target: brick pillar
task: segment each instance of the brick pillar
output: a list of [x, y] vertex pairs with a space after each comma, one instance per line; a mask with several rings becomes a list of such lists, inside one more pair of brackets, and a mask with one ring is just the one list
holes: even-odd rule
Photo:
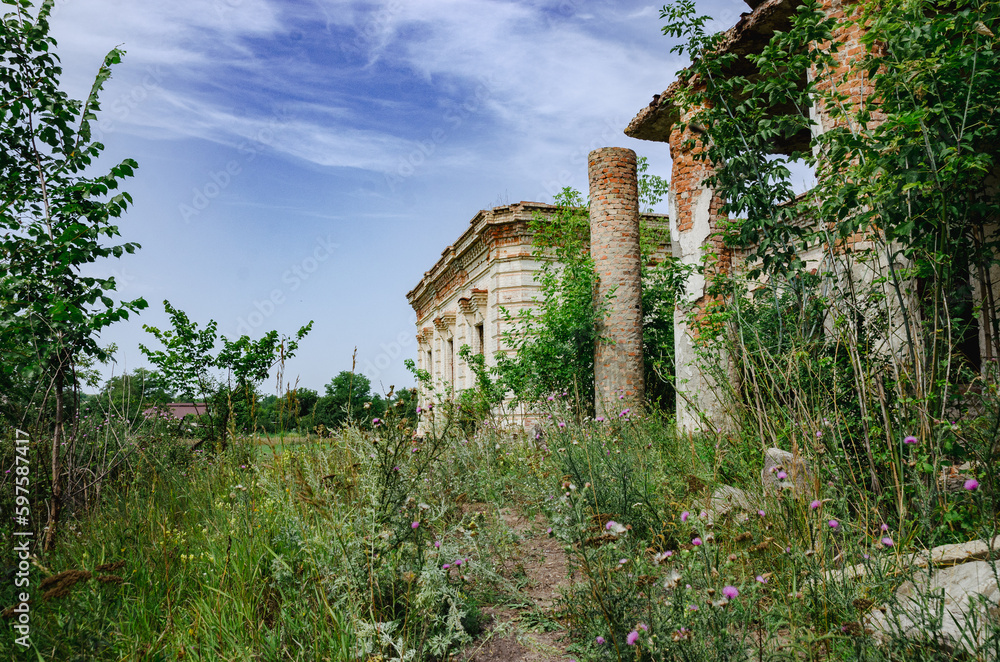
[[635, 152], [627, 148], [608, 147], [589, 152], [588, 169], [590, 192], [590, 218], [591, 252], [599, 278], [597, 297], [602, 301], [613, 288], [615, 297], [610, 301], [609, 315], [599, 323], [599, 334], [612, 342], [598, 342], [595, 351], [595, 397], [597, 411], [606, 415], [617, 412], [618, 396], [623, 393], [631, 402], [640, 401], [644, 398], [644, 378], [643, 361], [638, 192]]

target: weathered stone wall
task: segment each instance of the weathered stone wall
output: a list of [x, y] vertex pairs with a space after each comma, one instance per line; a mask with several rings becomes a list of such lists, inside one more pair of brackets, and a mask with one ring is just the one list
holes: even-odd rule
[[630, 400], [641, 400], [644, 396], [641, 289], [640, 269], [641, 263], [636, 152], [623, 148], [609, 147], [591, 151], [588, 160], [590, 207], [591, 252], [599, 278], [597, 298], [603, 301], [608, 293], [614, 292], [608, 316], [599, 325], [600, 334], [611, 342], [599, 342], [595, 349], [595, 398], [598, 410], [607, 416], [616, 405], [605, 407], [623, 395]]
[[696, 350], [697, 336], [689, 323], [690, 315], [703, 316], [712, 302], [705, 291], [712, 273], [727, 273], [732, 267], [733, 251], [725, 246], [719, 233], [723, 200], [715, 191], [704, 186], [702, 182], [713, 173], [711, 163], [697, 158], [700, 148], [696, 142], [692, 148], [689, 143], [694, 136], [685, 122], [699, 109], [691, 109], [682, 117], [683, 123], [674, 126], [669, 138], [670, 149], [673, 165], [668, 200], [672, 244], [675, 258], [682, 265], [693, 267], [701, 264], [707, 251], [712, 260], [704, 272], [692, 271], [685, 285], [684, 297], [676, 303], [674, 327], [676, 405], [677, 425], [682, 430], [700, 430], [702, 414], [716, 425], [723, 424], [721, 406], [710, 375], [699, 364]]

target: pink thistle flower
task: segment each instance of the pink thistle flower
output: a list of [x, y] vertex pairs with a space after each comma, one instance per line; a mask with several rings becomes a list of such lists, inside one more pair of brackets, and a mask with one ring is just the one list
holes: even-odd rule
[[837, 529], [839, 526], [839, 522], [836, 520], [831, 519], [828, 523], [831, 529]]
[[811, 510], [815, 510], [821, 507], [821, 501], [817, 500], [813, 500], [810, 504], [810, 508]]
[[978, 489], [979, 485], [978, 481], [974, 478], [969, 478], [971, 479], [966, 480], [964, 484], [964, 489], [968, 491], [974, 491]]
[[891, 537], [886, 536], [881, 539], [881, 541], [882, 545], [886, 547], [891, 547], [895, 544], [894, 543]]
[[627, 635], [626, 639], [626, 643], [630, 646], [636, 645], [639, 635], [637, 631], [633, 630]]
[[759, 516], [761, 517], [765, 517], [766, 514], [764, 510], [763, 511], [762, 509], [757, 511]]
[[413, 523], [412, 521], [411, 527], [412, 529], [416, 529], [420, 526], [420, 522], [418, 521], [414, 521]]
[[448, 570], [450, 568], [450, 564], [446, 563], [442, 565], [442, 569]]
[[682, 522], [686, 522], [689, 516], [689, 512], [687, 511], [683, 511], [680, 517]]
[[757, 575], [755, 579], [758, 583], [764, 584], [768, 583], [768, 579], [761, 575]]
[[614, 526], [616, 522], [612, 520], [610, 522], [609, 520], [605, 526], [606, 531], [607, 530], [611, 530]]
[[597, 636], [595, 640], [596, 644], [600, 645], [604, 644], [606, 640], [601, 636]]
[[783, 480], [787, 477], [787, 473], [784, 471], [779, 471], [776, 476], [778, 480]]
[[918, 439], [913, 435], [909, 435], [904, 438], [903, 443], [909, 445], [915, 444], [919, 443]]
[[888, 525], [885, 523], [884, 523], [880, 526], [880, 530], [883, 532], [887, 532], [889, 529]]
[[567, 427], [566, 426], [566, 423], [561, 421], [558, 423], [558, 427], [563, 428]]
[[691, 542], [692, 545], [696, 546], [700, 546], [704, 543], [700, 537], [695, 537]]
[[727, 598], [731, 600], [735, 599], [739, 594], [739, 590], [735, 587], [730, 585], [726, 585], [722, 590], [723, 595]]
[[644, 631], [648, 632], [648, 628], [649, 629], [647, 625], [643, 623], [637, 623], [637, 628], [641, 629]]

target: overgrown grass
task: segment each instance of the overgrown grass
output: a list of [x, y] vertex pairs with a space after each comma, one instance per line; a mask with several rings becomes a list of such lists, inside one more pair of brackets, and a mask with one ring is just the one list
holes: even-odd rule
[[[563, 629], [577, 659], [731, 660], [736, 659], [949, 660], [947, 649], [917, 646], [897, 632], [880, 641], [866, 629], [866, 619], [910, 573], [906, 554], [916, 548], [956, 537], [936, 509], [886, 521], [876, 499], [860, 499], [854, 484], [841, 478], [837, 461], [817, 461], [809, 491], [757, 497], [749, 511], [713, 517], [711, 494], [724, 483], [759, 494], [763, 443], [751, 434], [735, 431], [679, 436], [668, 420], [625, 403], [611, 420], [577, 419], [571, 405], [556, 397], [545, 402], [541, 438], [482, 426], [472, 437], [443, 422], [440, 435], [414, 440], [411, 421], [391, 413], [371, 430], [345, 429], [320, 443], [235, 443], [219, 455], [194, 450], [180, 441], [133, 432], [137, 450], [131, 471], [105, 486], [100, 503], [67, 522], [56, 553], [36, 559], [32, 568], [32, 639], [36, 658], [66, 660], [174, 659], [263, 660], [452, 659], [485, 628], [484, 606], [518, 603], [517, 534], [504, 524], [500, 508], [544, 514], [570, 554], [572, 571], [558, 611], [534, 616]], [[997, 534], [986, 477], [980, 489], [953, 495], [965, 540]], [[827, 572], [858, 563], [869, 570], [863, 579], [827, 578]], [[997, 647], [1000, 636], [986, 625], [986, 646]], [[5, 585], [4, 606], [16, 600]]]

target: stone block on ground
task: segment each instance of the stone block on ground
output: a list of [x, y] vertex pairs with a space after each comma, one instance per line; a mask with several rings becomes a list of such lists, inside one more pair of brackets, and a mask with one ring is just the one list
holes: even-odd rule
[[[997, 606], [1000, 601], [1000, 587], [991, 564], [984, 561], [974, 561], [933, 571], [931, 575], [920, 571], [912, 581], [904, 582], [896, 591], [894, 604], [887, 605], [884, 613], [880, 610], [873, 611], [868, 624], [883, 641], [898, 635], [942, 646], [948, 652], [964, 651], [971, 654], [985, 655], [976, 659], [998, 660], [997, 655], [986, 650], [984, 644], [991, 628], [1000, 627], [997, 617]], [[943, 618], [937, 630], [934, 622], [943, 608]]]
[[745, 513], [756, 511], [760, 506], [758, 498], [740, 489], [727, 485], [722, 485], [713, 492], [706, 514], [707, 521], [711, 523], [731, 513], [745, 516]]
[[[777, 448], [771, 448], [765, 451], [764, 464], [761, 474], [761, 479], [765, 494], [773, 495], [790, 488], [796, 496], [811, 494], [814, 489], [813, 475], [806, 461], [801, 457]], [[785, 477], [778, 478], [783, 472]]]

